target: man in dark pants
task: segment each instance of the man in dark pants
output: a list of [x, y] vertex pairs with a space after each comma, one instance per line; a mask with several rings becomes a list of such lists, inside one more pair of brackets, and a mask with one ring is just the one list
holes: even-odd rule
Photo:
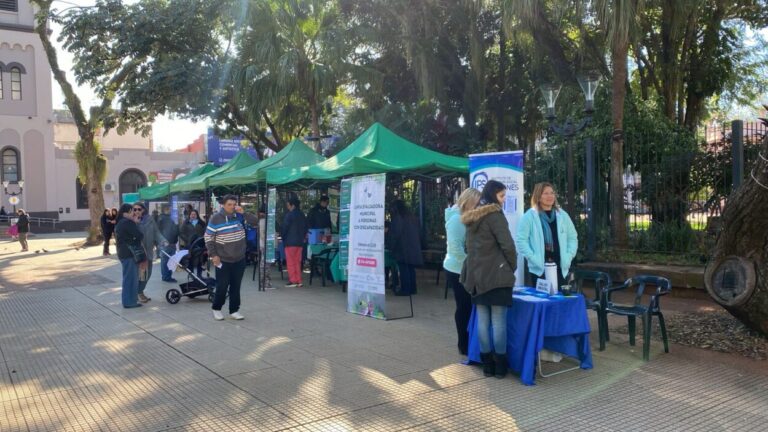
[[168, 268], [168, 264], [169, 256], [172, 256], [176, 253], [179, 236], [179, 228], [171, 216], [171, 207], [168, 205], [163, 205], [162, 212], [158, 222], [158, 227], [162, 236], [167, 240], [167, 245], [162, 247], [162, 251], [166, 253], [160, 253], [161, 263], [161, 273], [163, 281], [175, 283], [177, 280], [173, 278], [173, 271]]
[[28, 216], [26, 212], [22, 209], [18, 209], [17, 212], [18, 219], [17, 223], [18, 231], [18, 238], [20, 243], [22, 247], [22, 252], [28, 251], [28, 244], [27, 240], [30, 229], [30, 225]]
[[205, 234], [205, 242], [210, 257], [216, 269], [216, 288], [214, 302], [212, 307], [214, 319], [219, 321], [225, 319], [221, 311], [226, 299], [227, 294], [229, 291], [229, 312], [232, 319], [241, 320], [245, 317], [239, 312], [240, 304], [240, 288], [243, 275], [245, 270], [246, 236], [244, 227], [235, 214], [236, 212], [241, 214], [249, 223], [258, 224], [258, 216], [245, 213], [242, 207], [237, 206], [237, 198], [232, 195], [227, 195], [222, 198], [222, 210], [211, 217], [208, 223]]

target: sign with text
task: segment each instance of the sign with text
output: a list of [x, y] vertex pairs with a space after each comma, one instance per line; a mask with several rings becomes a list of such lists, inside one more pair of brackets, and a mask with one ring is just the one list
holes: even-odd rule
[[275, 187], [268, 190], [267, 209], [266, 238], [266, 262], [273, 263], [276, 261], [275, 253], [276, 239], [276, 224], [275, 220], [276, 216], [277, 190]]
[[179, 203], [178, 196], [176, 195], [172, 195], [171, 200], [171, 217], [173, 221], [177, 224], [179, 224]]
[[[486, 183], [490, 180], [496, 180], [506, 185], [507, 189], [506, 197], [503, 209], [511, 234], [514, 239], [518, 222], [524, 213], [524, 151], [511, 151], [494, 153], [474, 154], [469, 156], [470, 180], [470, 186], [482, 191]], [[518, 253], [517, 269], [515, 275], [516, 279], [515, 286], [524, 286], [524, 266], [523, 257]]]
[[248, 154], [256, 159], [260, 159], [253, 146], [250, 141], [239, 137], [233, 138], [222, 138], [215, 134], [213, 130], [209, 128], [206, 143], [207, 159], [215, 165], [220, 166], [225, 164], [231, 160], [242, 150], [246, 150]]
[[349, 221], [352, 179], [342, 179], [340, 194], [339, 221], [339, 264], [340, 270], [346, 275], [348, 268], [349, 254]]
[[151, 183], [155, 184], [166, 183], [174, 180], [175, 176], [174, 172], [162, 171], [150, 171], [149, 174], [148, 179]]
[[[348, 311], [354, 313], [380, 319], [386, 319], [385, 296], [384, 252], [385, 198], [386, 174], [378, 174], [352, 178], [349, 182], [348, 231]], [[344, 200], [345, 186], [342, 182], [342, 203]]]
[[537, 279], [536, 291], [549, 295], [552, 294], [552, 288], [551, 283], [547, 280], [542, 278], [538, 278], [540, 279]]

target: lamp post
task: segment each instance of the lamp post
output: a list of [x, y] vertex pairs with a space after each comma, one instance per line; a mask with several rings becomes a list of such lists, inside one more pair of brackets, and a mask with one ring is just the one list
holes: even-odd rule
[[19, 179], [18, 183], [19, 191], [17, 192], [9, 192], [8, 189], [10, 182], [6, 180], [2, 182], [4, 190], [4, 194], [11, 197], [10, 202], [13, 206], [13, 211], [15, 215], [16, 211], [16, 204], [18, 203], [18, 199], [13, 199], [23, 193], [24, 181]]
[[[599, 74], [592, 72], [577, 78], [585, 98], [584, 115], [580, 120], [568, 118], [558, 123], [555, 113], [555, 105], [561, 89], [561, 85], [552, 83], [545, 84], [540, 87], [546, 104], [546, 117], [548, 121], [548, 136], [561, 136], [566, 142], [566, 200], [565, 207], [567, 212], [574, 218], [575, 206], [575, 177], [573, 139], [576, 135], [591, 125], [594, 108], [594, 97], [601, 78]], [[593, 210], [594, 184], [594, 150], [592, 140], [588, 138], [586, 142], [586, 187], [587, 191], [586, 206], [588, 221], [588, 256], [593, 257], [595, 237]]]

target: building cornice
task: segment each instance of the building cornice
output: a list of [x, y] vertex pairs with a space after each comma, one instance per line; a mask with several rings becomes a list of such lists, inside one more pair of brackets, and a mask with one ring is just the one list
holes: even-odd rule
[[0, 23], [0, 30], [21, 31], [21, 32], [34, 33], [35, 31], [33, 26], [15, 24], [5, 23]]

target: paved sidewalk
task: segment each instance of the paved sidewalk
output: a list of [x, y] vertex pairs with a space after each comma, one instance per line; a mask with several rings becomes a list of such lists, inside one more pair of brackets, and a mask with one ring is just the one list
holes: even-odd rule
[[[731, 356], [709, 354], [673, 345], [668, 355], [654, 344], [650, 363], [643, 363], [641, 342], [632, 350], [620, 335], [613, 336], [606, 352], [593, 351], [595, 368], [538, 380], [536, 387], [524, 387], [514, 375], [503, 380], [484, 378], [479, 368], [461, 365], [455, 346], [452, 299], [442, 299], [442, 287], [421, 288], [414, 300], [415, 318], [384, 322], [345, 313], [345, 295], [334, 285], [257, 292], [248, 268], [243, 288], [243, 321], [214, 322], [206, 299], [184, 299], [172, 306], [162, 298], [169, 285], [159, 281], [159, 262], [147, 291], [153, 300], [144, 308], [125, 310], [120, 307], [119, 268], [114, 257], [101, 257], [100, 247], [76, 250], [68, 246], [75, 240], [41, 236], [31, 241], [31, 251], [44, 247], [50, 252], [16, 254], [16, 245], [0, 245], [0, 431], [151, 431], [170, 430], [211, 431], [338, 431], [359, 430], [368, 431], [661, 430], [722, 431], [764, 430], [768, 420], [768, 371], [764, 362], [726, 362]], [[391, 297], [394, 307], [405, 311], [407, 299]], [[279, 273], [274, 272], [273, 283], [280, 285]]]

